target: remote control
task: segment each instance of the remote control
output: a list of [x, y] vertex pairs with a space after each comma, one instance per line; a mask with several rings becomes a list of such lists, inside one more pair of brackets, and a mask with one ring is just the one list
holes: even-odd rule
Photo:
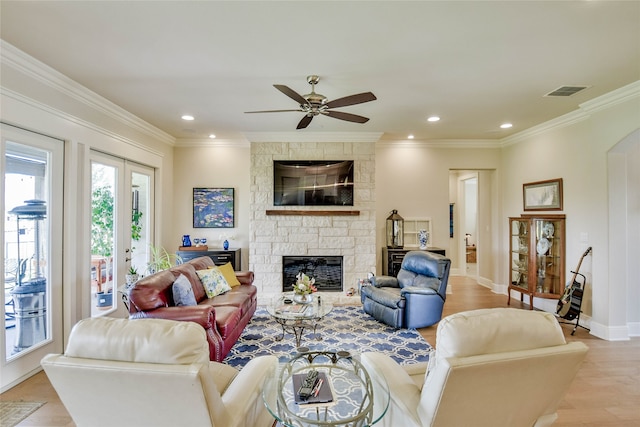
[[298, 392], [299, 397], [303, 400], [307, 400], [311, 395], [314, 387], [318, 379], [318, 370], [312, 370], [308, 372], [306, 377], [302, 383], [300, 388]]

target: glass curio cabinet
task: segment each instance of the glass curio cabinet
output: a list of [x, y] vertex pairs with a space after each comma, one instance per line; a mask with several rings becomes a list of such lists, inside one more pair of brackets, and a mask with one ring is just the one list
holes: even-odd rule
[[533, 297], [559, 299], [565, 288], [565, 215], [524, 215], [520, 217], [509, 217], [509, 236], [510, 240], [509, 257], [509, 273], [510, 281], [508, 289], [508, 304], [510, 304], [511, 291], [519, 292], [521, 301], [525, 295], [529, 295], [529, 308], [533, 309]]

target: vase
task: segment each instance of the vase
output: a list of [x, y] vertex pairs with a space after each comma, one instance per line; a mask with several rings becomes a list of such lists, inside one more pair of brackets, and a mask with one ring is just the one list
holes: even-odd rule
[[429, 235], [427, 231], [423, 229], [422, 229], [418, 231], [419, 246], [421, 250], [426, 250], [427, 248], [428, 239]]
[[223, 242], [223, 248], [224, 250], [228, 250], [229, 248], [229, 241], [225, 239]]
[[182, 240], [182, 246], [185, 247], [191, 247], [192, 245], [189, 235], [183, 235]]
[[312, 302], [313, 298], [311, 294], [294, 294], [293, 297], [293, 301], [299, 304], [308, 304]]

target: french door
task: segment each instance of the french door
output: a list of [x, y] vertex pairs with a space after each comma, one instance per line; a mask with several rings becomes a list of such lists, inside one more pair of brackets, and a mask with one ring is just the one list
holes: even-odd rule
[[90, 298], [91, 316], [101, 316], [119, 309], [120, 300], [119, 295], [126, 291], [127, 277], [133, 273], [140, 274], [146, 270], [153, 227], [153, 169], [99, 152], [91, 152], [91, 242], [90, 246], [91, 262]]
[[0, 187], [3, 195], [0, 199], [0, 209], [3, 213], [0, 252], [4, 260], [2, 268], [4, 291], [1, 298], [3, 309], [2, 332], [0, 354], [1, 376], [1, 391], [6, 390], [26, 378], [39, 368], [42, 357], [47, 353], [61, 352], [63, 347], [62, 324], [62, 285], [63, 167], [64, 145], [63, 141], [2, 124], [0, 145], [1, 159]]

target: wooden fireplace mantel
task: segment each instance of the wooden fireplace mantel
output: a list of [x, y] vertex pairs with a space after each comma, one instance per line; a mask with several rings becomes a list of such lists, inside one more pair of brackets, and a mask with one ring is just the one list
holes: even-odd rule
[[361, 211], [355, 210], [266, 210], [266, 215], [269, 216], [279, 215], [292, 216], [359, 216]]

